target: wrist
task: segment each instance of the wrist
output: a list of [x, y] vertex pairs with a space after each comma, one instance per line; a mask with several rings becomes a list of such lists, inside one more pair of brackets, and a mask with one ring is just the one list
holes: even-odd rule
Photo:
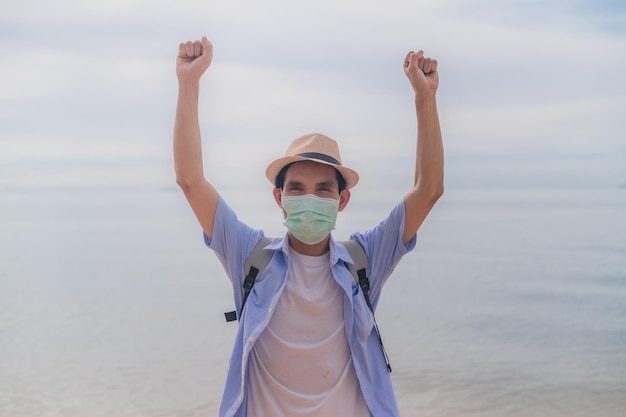
[[187, 90], [192, 89], [194, 90], [199, 88], [200, 80], [199, 78], [191, 77], [178, 77], [178, 81], [179, 89], [183, 90]]
[[436, 105], [436, 90], [427, 90], [425, 91], [415, 92], [415, 105], [418, 110], [423, 107], [426, 106]]
[[178, 75], [177, 73], [178, 77], [178, 85], [182, 87], [195, 87], [199, 85], [200, 85], [200, 77], [197, 77], [192, 74], [182, 74]]

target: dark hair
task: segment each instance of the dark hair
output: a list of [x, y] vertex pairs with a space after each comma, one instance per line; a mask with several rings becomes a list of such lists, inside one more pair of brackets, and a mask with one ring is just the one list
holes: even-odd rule
[[[295, 163], [300, 162], [298, 161], [285, 165], [278, 174], [275, 181], [275, 187], [283, 190], [284, 184], [286, 173], [289, 167]], [[345, 179], [341, 173], [335, 168], [337, 183], [338, 181], [338, 190], [340, 193], [347, 188]]]

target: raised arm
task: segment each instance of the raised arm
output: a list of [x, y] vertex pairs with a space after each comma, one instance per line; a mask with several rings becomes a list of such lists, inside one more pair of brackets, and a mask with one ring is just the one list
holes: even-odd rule
[[439, 81], [437, 69], [437, 60], [425, 57], [422, 50], [415, 52], [411, 51], [406, 56], [404, 62], [404, 70], [414, 90], [417, 121], [417, 144], [414, 186], [404, 197], [406, 214], [403, 241], [405, 245], [411, 240], [438, 199], [443, 193], [443, 184], [444, 172], [442, 136], [438, 116], [436, 100], [436, 93]]
[[212, 239], [213, 222], [219, 198], [218, 193], [209, 182], [205, 179], [203, 171], [201, 137], [199, 125], [198, 109], [199, 87], [201, 77], [212, 61], [213, 46], [204, 36], [201, 41], [180, 43], [176, 64], [176, 72], [179, 88], [173, 140], [175, 171], [177, 183], [182, 189], [204, 232]]

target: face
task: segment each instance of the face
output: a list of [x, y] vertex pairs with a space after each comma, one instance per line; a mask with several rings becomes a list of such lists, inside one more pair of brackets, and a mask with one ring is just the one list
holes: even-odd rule
[[274, 190], [274, 196], [277, 203], [282, 208], [281, 200], [283, 195], [288, 196], [297, 196], [311, 194], [323, 198], [339, 199], [339, 211], [342, 211], [349, 201], [350, 196], [350, 192], [346, 189], [340, 192], [339, 191], [335, 168], [331, 166], [310, 161], [302, 161], [295, 163], [288, 168], [285, 177], [283, 190], [276, 188]]

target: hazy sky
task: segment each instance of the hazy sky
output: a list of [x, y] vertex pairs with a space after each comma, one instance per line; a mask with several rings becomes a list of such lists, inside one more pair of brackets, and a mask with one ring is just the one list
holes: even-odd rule
[[626, 9], [624, 1], [510, 1], [396, 1], [285, 1], [112, 0], [93, 2], [78, 0], [3, 0], [0, 6], [0, 186], [174, 186], [171, 150], [171, 138], [176, 98], [175, 58], [179, 42], [207, 35], [214, 45], [214, 60], [201, 85], [201, 119], [208, 178], [222, 186], [232, 183], [257, 186], [270, 159], [281, 155], [292, 138], [315, 130], [336, 138], [341, 144], [344, 162], [360, 172], [365, 183], [411, 182], [416, 131], [411, 88], [402, 70], [403, 57], [409, 49], [422, 49], [440, 61], [439, 110], [446, 145], [447, 186], [583, 186], [613, 187], [626, 182]]

